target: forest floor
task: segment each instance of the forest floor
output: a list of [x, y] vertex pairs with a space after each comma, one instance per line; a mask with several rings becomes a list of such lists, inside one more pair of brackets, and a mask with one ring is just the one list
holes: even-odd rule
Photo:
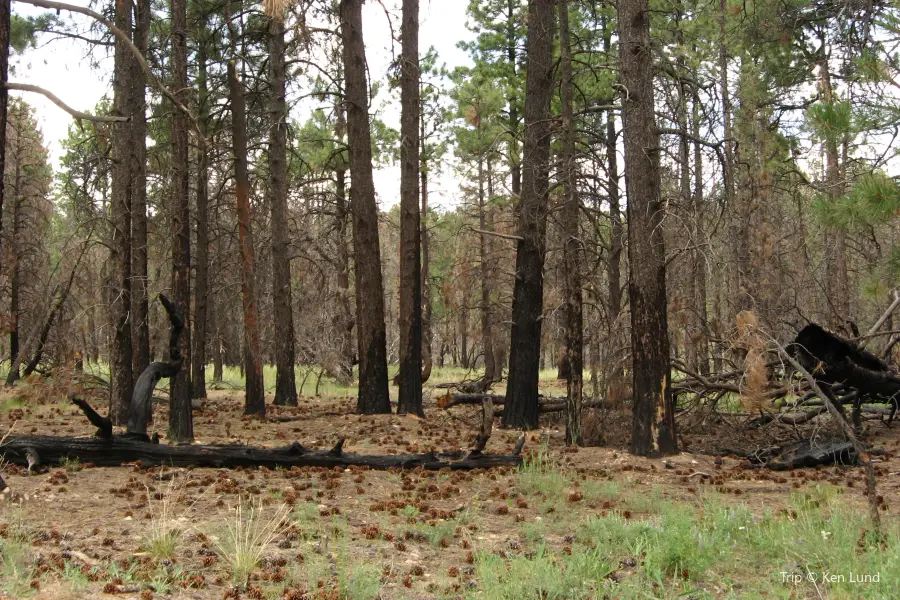
[[[869, 440], [886, 452], [877, 466], [879, 494], [886, 498], [882, 519], [888, 536], [882, 545], [869, 530], [862, 468], [834, 467], [777, 472], [749, 468], [745, 459], [686, 452], [666, 459], [634, 458], [620, 444], [629, 419], [618, 413], [605, 420], [612, 446], [566, 449], [561, 421], [548, 421], [544, 429], [527, 435], [526, 462], [521, 468], [456, 473], [305, 469], [185, 469], [97, 468], [73, 462], [31, 473], [8, 464], [1, 469], [14, 498], [0, 507], [0, 597], [25, 598], [269, 598], [341, 600], [469, 598], [501, 599], [624, 598], [900, 598], [900, 505], [900, 430], [871, 422]], [[469, 448], [480, 420], [480, 407], [435, 408], [435, 389], [426, 403], [426, 418], [354, 415], [355, 399], [347, 395], [303, 396], [299, 408], [271, 408], [270, 415], [297, 415], [304, 419], [281, 424], [243, 418], [241, 390], [215, 390], [194, 415], [196, 442], [276, 446], [297, 440], [307, 447], [327, 448], [344, 436], [346, 452], [382, 454]], [[66, 403], [63, 382], [23, 384], [0, 394], [0, 436], [16, 421], [12, 434], [93, 435], [80, 410]], [[684, 440], [693, 452], [727, 441], [733, 447], [757, 442], [732, 434], [736, 426], [727, 419], [707, 418], [686, 424]], [[238, 593], [231, 578], [253, 549], [241, 551], [228, 541], [237, 533], [260, 540], [261, 564], [251, 572], [249, 589]], [[519, 433], [496, 429], [486, 451], [509, 453]], [[158, 403], [151, 427], [164, 437], [167, 409]], [[755, 435], [777, 435], [775, 425]], [[541, 382], [553, 394], [557, 381]]]

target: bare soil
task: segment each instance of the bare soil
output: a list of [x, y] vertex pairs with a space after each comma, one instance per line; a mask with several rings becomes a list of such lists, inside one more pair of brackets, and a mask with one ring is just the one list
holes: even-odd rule
[[[231, 508], [249, 496], [274, 507], [282, 502], [306, 508], [308, 520], [284, 529], [272, 542], [245, 598], [304, 598], [300, 590], [310, 590], [310, 597], [336, 598], [335, 574], [365, 564], [381, 569], [382, 598], [431, 598], [464, 591], [474, 584], [472, 551], [517, 552], [521, 524], [540, 520], [551, 508], [517, 492], [514, 469], [452, 473], [306, 469], [178, 470], [173, 483], [171, 470], [130, 465], [107, 469], [81, 465], [44, 467], [30, 475], [8, 464], [2, 473], [12, 490], [12, 500], [0, 508], [0, 535], [10, 535], [14, 528], [27, 531], [38, 566], [32, 598], [97, 598], [111, 593], [123, 598], [210, 598], [238, 597], [211, 537], [222, 534]], [[846, 501], [865, 509], [863, 469], [842, 466], [779, 472], [749, 468], [746, 459], [700, 453], [725, 447], [750, 448], [797, 435], [793, 428], [773, 425], [745, 434], [733, 433], [744, 419], [694, 415], [684, 422], [683, 445], [689, 450], [667, 460], [630, 457], [623, 445], [629, 416], [617, 413], [601, 418], [609, 447], [565, 448], [563, 423], [548, 421], [544, 430], [528, 433], [526, 452], [545, 444], [553, 461], [572, 475], [561, 509], [582, 514], [619, 511], [628, 518], [639, 518], [640, 504], [624, 500], [661, 492], [663, 497], [695, 503], [705, 488], [713, 487], [724, 496], [758, 510], [786, 507], [791, 493], [824, 482], [844, 488]], [[353, 414], [355, 398], [303, 398], [298, 408], [269, 407], [269, 416], [301, 416], [301, 420], [284, 423], [261, 422], [242, 417], [242, 393], [214, 391], [195, 414], [196, 442], [277, 446], [296, 439], [308, 447], [330, 447], [343, 436], [346, 451], [361, 453], [398, 453], [459, 450], [470, 446], [480, 420], [480, 407], [426, 408], [426, 419], [403, 416], [360, 416]], [[0, 436], [15, 422], [12, 434], [92, 435], [93, 430], [77, 408], [65, 403], [63, 389], [37, 385], [1, 393], [0, 403], [26, 394], [26, 406], [6, 410]], [[877, 467], [879, 493], [889, 500], [900, 497], [899, 425], [892, 428], [870, 421], [869, 441], [884, 452]], [[172, 518], [179, 519], [186, 533], [173, 561], [157, 561], [148, 554], [144, 542], [164, 502]], [[613, 481], [621, 487], [620, 501], [587, 497], [578, 490], [587, 481]], [[486, 452], [505, 453], [512, 450], [519, 432], [495, 429]], [[564, 525], [549, 532], [544, 543], [562, 552], [572, 541]], [[147, 585], [163, 568], [175, 573], [172, 588], [165, 595]], [[79, 567], [91, 581], [81, 590], [65, 574], [65, 563]], [[166, 406], [157, 404], [152, 425], [165, 443]], [[891, 500], [884, 505], [886, 518], [896, 517], [900, 508]], [[314, 561], [321, 575], [296, 575]], [[91, 400], [103, 412], [99, 397]], [[131, 567], [131, 577], [120, 576]]]

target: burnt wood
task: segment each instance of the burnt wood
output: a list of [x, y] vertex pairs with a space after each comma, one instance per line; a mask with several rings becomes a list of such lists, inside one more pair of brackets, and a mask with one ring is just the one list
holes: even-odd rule
[[382, 470], [394, 468], [407, 469], [411, 468], [465, 470], [480, 468], [515, 467], [521, 464], [521, 457], [516, 455], [485, 455], [469, 456], [460, 453], [450, 454], [363, 455], [343, 452], [340, 441], [335, 448], [328, 450], [308, 450], [296, 442], [288, 446], [273, 448], [254, 447], [239, 445], [207, 445], [171, 446], [118, 437], [107, 439], [34, 435], [10, 437], [0, 449], [0, 456], [15, 464], [26, 465], [25, 448], [33, 448], [39, 453], [43, 464], [59, 464], [65, 459], [74, 459], [100, 466], [119, 466], [125, 463], [140, 462], [142, 466], [164, 465], [182, 467], [204, 467], [225, 468], [263, 466], [268, 468], [358, 466]]

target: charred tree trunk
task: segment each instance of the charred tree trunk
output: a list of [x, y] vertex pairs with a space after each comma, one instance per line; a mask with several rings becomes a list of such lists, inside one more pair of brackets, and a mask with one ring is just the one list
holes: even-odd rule
[[399, 311], [400, 343], [399, 394], [398, 413], [409, 413], [424, 416], [422, 405], [422, 325], [420, 212], [419, 207], [419, 95], [420, 77], [418, 43], [419, 29], [419, 0], [402, 0], [401, 105], [401, 178], [400, 287]]
[[[623, 358], [620, 348], [625, 345], [619, 320], [622, 309], [621, 267], [624, 235], [621, 210], [619, 178], [616, 118], [614, 111], [610, 110], [606, 115], [606, 149], [610, 226], [610, 249], [607, 260], [607, 347], [606, 356], [609, 366], [603, 370], [607, 373], [606, 394], [613, 406], [620, 405], [623, 400], [624, 392]], [[601, 22], [604, 30], [603, 45], [604, 50], [608, 55], [612, 50], [612, 42], [611, 33], [604, 18]], [[594, 347], [596, 355], [592, 360], [592, 374], [596, 378], [597, 372], [594, 366], [603, 354], [599, 342]], [[599, 394], [599, 385], [595, 385], [594, 396]]]
[[[488, 235], [480, 232], [479, 237], [480, 281], [481, 291], [480, 303], [484, 373], [483, 380], [485, 385], [489, 385], [497, 379], [497, 366], [495, 362], [493, 343], [493, 329], [491, 309], [491, 276], [488, 265], [489, 243]], [[482, 232], [489, 231], [487, 227], [484, 185], [484, 157], [479, 157], [478, 168], [478, 211], [479, 227]]]
[[[846, 247], [844, 229], [839, 226], [826, 229], [824, 243], [826, 259], [826, 284], [829, 307], [828, 314], [828, 323], [831, 328], [838, 331], [844, 330], [847, 319], [851, 318], [847, 274]], [[825, 156], [826, 196], [829, 204], [834, 205], [839, 201], [843, 193], [837, 134], [830, 132], [825, 136]], [[829, 64], [828, 42], [823, 38], [821, 51], [824, 56], [819, 66], [820, 72], [820, 86], [824, 103], [835, 103]]]
[[[173, 263], [172, 276], [173, 304], [185, 320], [185, 330], [180, 339], [180, 353], [187, 365], [171, 378], [169, 426], [168, 438], [178, 443], [191, 443], [194, 437], [193, 431], [190, 383], [190, 335], [189, 322], [190, 300], [190, 218], [188, 152], [188, 124], [186, 114], [176, 110], [172, 116], [172, 151], [173, 187], [172, 191]], [[170, 0], [172, 24], [172, 65], [174, 88], [182, 104], [186, 104], [188, 87], [187, 66], [187, 35], [186, 0]]]
[[[195, 301], [194, 328], [192, 339], [191, 385], [191, 397], [197, 399], [206, 398], [206, 355], [209, 303], [209, 172], [209, 152], [205, 144], [198, 147], [198, 158], [196, 192], [196, 220], [197, 224], [196, 243]], [[209, 109], [209, 96], [207, 72], [208, 55], [205, 41], [199, 40], [197, 55], [198, 119], [202, 135], [206, 136], [208, 131]], [[205, 27], [205, 18], [202, 26]]]
[[[147, 185], [147, 154], [146, 143], [147, 131], [146, 108], [146, 75], [136, 60], [132, 60], [131, 71], [132, 99], [132, 132], [133, 190], [131, 210], [132, 232], [132, 317], [133, 373], [141, 373], [150, 363], [149, 302], [147, 293], [148, 277]], [[134, 44], [145, 56], [148, 49], [151, 14], [151, 0], [137, 0], [134, 11]]]
[[[430, 277], [430, 249], [428, 225], [428, 169], [427, 158], [423, 150], [421, 154], [420, 183], [421, 211], [420, 216], [421, 251], [422, 263], [421, 275], [422, 319], [422, 353], [423, 369], [422, 382], [427, 381], [433, 365], [432, 352], [433, 335], [432, 330], [431, 286]], [[423, 148], [425, 143], [424, 118], [423, 113], [420, 109], [420, 143]]]
[[566, 343], [565, 356], [567, 365], [567, 409], [566, 444], [575, 445], [581, 443], [581, 413], [583, 397], [583, 315], [580, 232], [579, 228], [580, 204], [577, 192], [576, 177], [572, 79], [572, 61], [567, 0], [559, 0], [558, 7], [561, 62], [562, 140], [562, 168], [561, 176], [563, 191], [562, 225], [564, 240], [565, 289], [566, 301]]
[[550, 119], [550, 103], [553, 87], [553, 42], [554, 2], [550, 0], [530, 0], [528, 7], [527, 71], [524, 124], [523, 163], [523, 189], [519, 204], [519, 234], [521, 238], [517, 245], [516, 272], [514, 289], [507, 402], [503, 414], [503, 426], [533, 429], [538, 426], [538, 384], [540, 365], [541, 323], [543, 296], [543, 267], [546, 239], [547, 198], [549, 185]]
[[352, 179], [350, 197], [353, 222], [353, 240], [356, 269], [356, 307], [359, 371], [358, 412], [364, 414], [391, 413], [388, 388], [384, 295], [381, 267], [377, 211], [372, 169], [371, 135], [368, 114], [368, 90], [366, 78], [361, 8], [362, 0], [340, 0], [340, 13], [346, 95], [350, 172]]
[[20, 347], [20, 322], [21, 254], [19, 244], [21, 237], [22, 204], [21, 183], [22, 141], [21, 131], [15, 137], [16, 154], [13, 181], [12, 229], [10, 239], [9, 255], [11, 260], [10, 291], [10, 329], [9, 336], [10, 368], [5, 382], [7, 386], [12, 386], [19, 379]]
[[[127, 419], [133, 387], [133, 363], [131, 301], [131, 198], [133, 181], [131, 148], [133, 140], [132, 123], [118, 123], [114, 125], [113, 140], [113, 165], [111, 201], [112, 235], [110, 261], [113, 265], [110, 312], [114, 329], [111, 362], [111, 392], [109, 416], [114, 424], [123, 424]], [[121, 116], [129, 116], [132, 111], [130, 100], [132, 66], [133, 58], [124, 42], [117, 38], [115, 42], [114, 61], [114, 111]], [[132, 4], [123, 0], [115, 0], [115, 25], [124, 32], [130, 33], [132, 25]]]
[[[522, 176], [522, 161], [519, 153], [520, 117], [518, 106], [518, 99], [515, 88], [512, 88], [509, 100], [508, 122], [509, 126], [509, 162], [511, 177], [511, 191], [514, 198], [518, 200], [521, 196]], [[517, 10], [521, 2], [515, 0], [507, 0], [506, 60], [513, 78], [517, 76], [518, 65], [517, 58], [519, 43], [516, 31], [518, 23]]]
[[[354, 358], [353, 338], [352, 334], [355, 323], [350, 302], [350, 259], [346, 236], [349, 214], [347, 205], [346, 186], [346, 171], [340, 168], [336, 173], [336, 226], [338, 270], [337, 276], [338, 296], [338, 311], [333, 321], [339, 337], [338, 344], [338, 377], [348, 384], [352, 381]], [[344, 109], [339, 109], [341, 115]], [[339, 116], [339, 122], [343, 120]], [[339, 139], [344, 135], [340, 134]]]
[[[709, 339], [707, 297], [707, 276], [706, 257], [701, 249], [693, 249], [693, 253], [694, 305], [694, 313], [693, 318], [697, 337], [695, 350], [698, 370], [701, 374], [708, 375], [710, 371], [709, 358]], [[693, 149], [694, 159], [694, 182], [692, 222], [696, 238], [704, 234], [703, 220], [705, 212], [703, 206], [703, 164], [701, 142], [701, 132], [699, 91], [695, 88], [693, 92], [692, 111], [692, 127], [695, 140]], [[699, 245], [702, 241], [698, 238], [695, 243]]]
[[288, 114], [285, 96], [285, 26], [282, 17], [273, 17], [269, 24], [269, 82], [270, 86], [269, 188], [272, 236], [273, 310], [277, 376], [274, 404], [297, 406], [297, 397], [295, 374], [295, 349], [290, 270], [288, 221], [287, 140], [287, 124]]
[[244, 325], [244, 362], [246, 378], [245, 414], [265, 417], [264, 387], [261, 360], [260, 328], [255, 285], [255, 264], [251, 225], [251, 210], [249, 196], [249, 180], [247, 160], [246, 110], [242, 84], [238, 78], [235, 62], [231, 60], [228, 65], [228, 74], [232, 115], [232, 131], [239, 238], [241, 258], [242, 290]]
[[25, 449], [30, 448], [38, 454], [43, 464], [60, 464], [66, 459], [76, 459], [98, 466], [119, 466], [125, 463], [139, 462], [144, 467], [154, 466], [231, 468], [264, 466], [271, 469], [309, 466], [329, 468], [359, 466], [371, 469], [414, 469], [439, 470], [444, 469], [461, 470], [519, 466], [522, 461], [517, 448], [511, 455], [480, 454], [476, 455], [455, 454], [362, 455], [342, 452], [342, 439], [332, 450], [313, 450], [305, 448], [297, 442], [281, 448], [266, 448], [238, 445], [212, 445], [172, 446], [113, 436], [106, 439], [74, 437], [38, 436], [18, 436], [0, 448], [0, 457], [16, 464], [26, 464]]
[[625, 173], [628, 198], [627, 208], [629, 256], [629, 297], [631, 309], [633, 372], [633, 419], [631, 453], [638, 455], [676, 452], [675, 426], [670, 377], [666, 290], [666, 262], [662, 222], [664, 208], [660, 197], [659, 134], [656, 128], [654, 110], [652, 54], [650, 44], [650, 17], [648, 0], [619, 0], [618, 19], [622, 84], [628, 92], [623, 99], [623, 112], [625, 139]]
[[7, 137], [6, 133], [8, 112], [8, 90], [6, 86], [8, 80], [11, 25], [11, 0], [0, 0], [0, 233], [2, 233], [2, 217], [5, 200], [5, 190], [6, 144]]
[[159, 298], [169, 316], [171, 327], [168, 362], [156, 362], [148, 365], [137, 379], [132, 400], [127, 428], [126, 437], [145, 441], [149, 441], [147, 434], [147, 427], [152, 417], [152, 393], [156, 385], [161, 378], [174, 378], [182, 368], [183, 360], [181, 349], [180, 336], [184, 330], [185, 322], [175, 305], [167, 299], [164, 295], [160, 294]]

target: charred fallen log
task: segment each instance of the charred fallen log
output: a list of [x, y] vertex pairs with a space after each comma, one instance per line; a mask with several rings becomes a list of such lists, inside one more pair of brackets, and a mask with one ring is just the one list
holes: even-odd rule
[[764, 463], [765, 467], [774, 470], [786, 470], [813, 467], [820, 465], [859, 465], [859, 457], [851, 441], [837, 440], [822, 442], [813, 442], [805, 440], [783, 448], [778, 456]]
[[858, 390], [863, 394], [891, 398], [900, 393], [900, 378], [890, 372], [887, 364], [875, 355], [812, 322], [801, 330], [789, 350], [802, 366], [808, 370], [818, 381], [836, 385], [840, 384]]
[[811, 373], [817, 382], [826, 386], [841, 386], [845, 389], [851, 388], [859, 392], [854, 402], [853, 419], [855, 428], [861, 427], [861, 405], [868, 398], [877, 399], [893, 405], [893, 409], [888, 419], [888, 425], [892, 422], [900, 400], [900, 378], [889, 370], [888, 366], [883, 360], [852, 342], [844, 339], [814, 323], [810, 323], [800, 331], [788, 350], [801, 366]]
[[[438, 401], [438, 407], [446, 409], [459, 405], [482, 405], [487, 398], [496, 406], [504, 406], [506, 397], [502, 395], [475, 393], [458, 393], [442, 396]], [[567, 410], [566, 397], [553, 397], [539, 396], [539, 413], [561, 412]], [[583, 409], [596, 408], [611, 408], [612, 404], [604, 399], [597, 400], [585, 400], [582, 405]]]
[[67, 458], [100, 466], [119, 466], [125, 463], [140, 462], [142, 466], [168, 465], [182, 467], [206, 467], [225, 468], [263, 466], [268, 468], [358, 466], [375, 469], [410, 468], [466, 470], [521, 465], [520, 455], [453, 454], [363, 455], [343, 452], [341, 440], [332, 450], [310, 450], [296, 442], [288, 446], [277, 448], [254, 447], [239, 445], [207, 445], [171, 446], [118, 437], [108, 439], [30, 435], [9, 438], [0, 449], [0, 456], [12, 463], [26, 465], [25, 448], [32, 448], [38, 452], [43, 464], [59, 464]]

